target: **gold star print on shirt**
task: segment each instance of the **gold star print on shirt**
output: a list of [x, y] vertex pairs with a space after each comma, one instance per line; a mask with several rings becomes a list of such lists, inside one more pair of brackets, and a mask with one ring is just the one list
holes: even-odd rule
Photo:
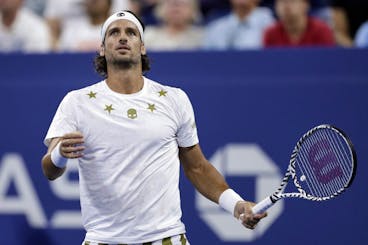
[[112, 110], [115, 110], [112, 105], [112, 104], [108, 105], [105, 105], [105, 109], [104, 110], [108, 112], [110, 114]]
[[96, 96], [97, 92], [89, 91], [91, 92], [87, 94], [91, 100], [91, 98], [96, 98]]
[[159, 97], [163, 96], [166, 97], [167, 91], [166, 91], [162, 89], [157, 93], [159, 93]]
[[152, 104], [148, 103], [148, 108], [146, 108], [152, 112], [155, 110], [156, 110], [155, 105], [156, 104]]

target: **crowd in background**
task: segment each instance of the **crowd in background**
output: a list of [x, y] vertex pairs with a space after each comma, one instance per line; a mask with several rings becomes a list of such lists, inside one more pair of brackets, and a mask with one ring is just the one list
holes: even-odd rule
[[144, 41], [147, 49], [157, 51], [190, 50], [233, 50], [256, 49], [278, 47], [329, 47], [333, 46], [350, 47], [368, 47], [368, 0], [362, 0], [62, 0], [0, 0], [0, 52], [4, 53], [13, 52], [86, 52], [97, 51], [100, 45], [100, 29], [105, 19], [114, 12], [125, 9], [131, 10], [145, 22], [146, 26]]

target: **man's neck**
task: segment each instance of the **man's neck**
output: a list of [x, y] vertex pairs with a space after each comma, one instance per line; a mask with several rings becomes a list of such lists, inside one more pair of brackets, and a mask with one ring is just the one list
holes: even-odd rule
[[139, 92], [143, 87], [144, 81], [141, 71], [137, 71], [134, 69], [121, 69], [117, 70], [109, 70], [108, 73], [108, 77], [106, 80], [106, 82], [110, 89], [118, 93], [125, 94], [131, 94]]

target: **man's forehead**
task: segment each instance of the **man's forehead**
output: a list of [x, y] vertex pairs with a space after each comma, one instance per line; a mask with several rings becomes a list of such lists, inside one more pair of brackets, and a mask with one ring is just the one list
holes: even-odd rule
[[115, 21], [110, 24], [107, 30], [108, 31], [113, 28], [129, 28], [127, 27], [135, 29], [138, 31], [139, 31], [136, 25], [132, 22], [128, 20], [122, 19], [120, 19]]

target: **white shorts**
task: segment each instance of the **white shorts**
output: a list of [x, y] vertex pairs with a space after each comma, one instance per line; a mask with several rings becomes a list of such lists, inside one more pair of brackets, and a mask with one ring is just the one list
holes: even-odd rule
[[185, 235], [186, 234], [182, 234], [178, 235], [170, 237], [155, 241], [151, 242], [136, 244], [126, 244], [122, 243], [116, 244], [110, 244], [102, 243], [87, 241], [83, 241], [82, 245], [190, 245], [190, 244]]

